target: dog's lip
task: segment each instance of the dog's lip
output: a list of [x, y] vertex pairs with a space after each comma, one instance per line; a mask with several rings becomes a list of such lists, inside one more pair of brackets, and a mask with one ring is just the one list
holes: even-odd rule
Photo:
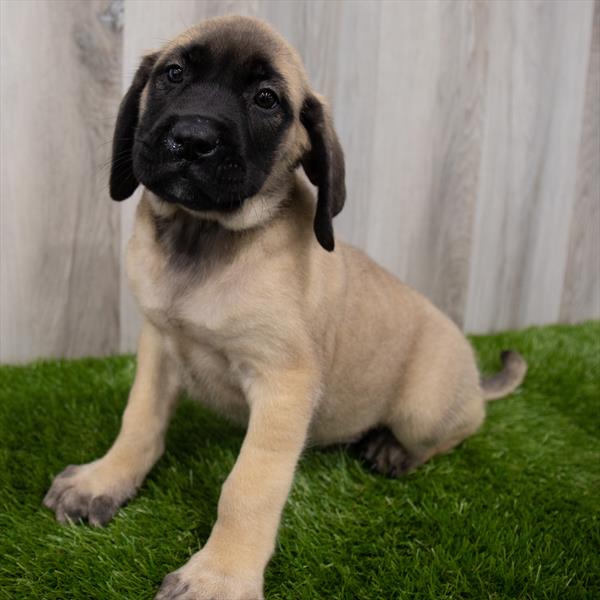
[[[245, 195], [233, 199], [221, 200], [216, 199], [211, 195], [202, 190], [195, 180], [182, 177], [166, 178], [152, 182], [142, 183], [159, 198], [164, 201], [170, 203], [178, 204], [192, 210], [203, 212], [233, 212], [241, 207], [246, 199]], [[173, 184], [175, 179], [194, 185], [194, 192], [193, 197], [187, 197], [181, 194], [172, 192], [170, 188]]]
[[212, 188], [225, 185], [229, 193], [238, 193], [242, 191], [247, 181], [246, 170], [240, 172], [219, 168], [208, 174], [202, 169], [197, 169], [197, 165], [184, 159], [164, 161], [158, 161], [142, 152], [138, 152], [138, 156], [145, 165], [141, 168], [138, 176], [142, 184], [146, 182], [161, 185], [167, 185], [177, 182], [193, 187], [201, 191], [205, 188]]

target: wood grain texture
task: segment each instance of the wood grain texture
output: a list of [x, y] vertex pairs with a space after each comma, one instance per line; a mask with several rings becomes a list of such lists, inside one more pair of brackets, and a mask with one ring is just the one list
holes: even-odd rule
[[558, 321], [568, 246], [569, 227], [575, 193], [577, 155], [582, 127], [582, 114], [591, 31], [593, 5], [589, 2], [537, 2], [491, 3], [490, 60], [480, 183], [476, 213], [465, 328], [478, 332]]
[[119, 311], [118, 213], [109, 200], [103, 167], [109, 157], [112, 120], [119, 94], [121, 37], [111, 12], [114, 6], [106, 0], [85, 2], [1, 2], [1, 150], [0, 333], [0, 358], [4, 363], [51, 356], [104, 355], [118, 349]]
[[476, 198], [482, 133], [488, 29], [487, 9], [483, 3], [402, 2], [384, 4], [381, 16], [379, 67], [376, 96], [377, 114], [373, 160], [370, 166], [372, 182], [367, 223], [367, 249], [375, 258], [408, 283], [424, 293], [457, 322], [462, 325], [468, 278], [472, 223]]
[[592, 318], [600, 318], [600, 0], [595, 0], [594, 19], [591, 49], [587, 74], [587, 84], [582, 132], [577, 165], [577, 186], [571, 222], [569, 246], [561, 304], [560, 317], [561, 322], [576, 322]]

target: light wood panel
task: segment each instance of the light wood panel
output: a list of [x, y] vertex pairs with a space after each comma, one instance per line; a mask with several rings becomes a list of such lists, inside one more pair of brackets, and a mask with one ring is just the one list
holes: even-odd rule
[[119, 8], [107, 1], [73, 2], [4, 1], [0, 3], [1, 39], [1, 68], [0, 319], [0, 361], [11, 362], [40, 357], [108, 354], [117, 350], [119, 319], [118, 213], [109, 201], [103, 167], [108, 157], [114, 107], [119, 94], [121, 38], [113, 12]]
[[375, 141], [370, 166], [372, 184], [369, 197], [365, 198], [368, 208], [366, 248], [378, 261], [429, 297], [458, 323], [462, 323], [466, 296], [473, 211], [476, 199], [480, 154], [488, 29], [487, 7], [482, 3], [400, 2], [383, 4], [381, 16], [376, 104]]
[[490, 2], [490, 53], [480, 182], [476, 207], [466, 318], [466, 329], [478, 332], [558, 321], [567, 258], [569, 231], [575, 193], [578, 152], [581, 134], [587, 67], [591, 40], [593, 4], [589, 2], [531, 2]]
[[583, 127], [577, 165], [577, 184], [574, 207], [571, 222], [569, 247], [560, 314], [560, 320], [564, 322], [576, 322], [586, 318], [600, 318], [600, 0], [595, 1], [592, 45], [587, 74], [587, 87], [583, 120]]

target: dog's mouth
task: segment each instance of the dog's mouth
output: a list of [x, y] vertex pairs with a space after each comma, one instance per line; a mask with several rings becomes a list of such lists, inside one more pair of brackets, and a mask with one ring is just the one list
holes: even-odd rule
[[159, 180], [150, 184], [141, 182], [159, 198], [166, 202], [178, 204], [188, 209], [196, 211], [205, 211], [232, 212], [239, 209], [243, 204], [247, 196], [246, 195], [232, 192], [215, 196], [205, 193], [204, 189], [195, 182], [182, 178], [173, 178], [166, 180]]
[[134, 156], [134, 171], [138, 180], [158, 197], [166, 202], [179, 204], [190, 210], [199, 211], [212, 211], [229, 213], [238, 210], [246, 200], [257, 192], [248, 182], [246, 167], [241, 158], [234, 156], [225, 157], [216, 164], [198, 164], [185, 159], [167, 160], [150, 152], [145, 144]]

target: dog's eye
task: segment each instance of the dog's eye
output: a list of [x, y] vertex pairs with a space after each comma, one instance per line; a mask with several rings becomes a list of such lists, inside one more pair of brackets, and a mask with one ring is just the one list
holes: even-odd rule
[[173, 65], [167, 66], [167, 76], [169, 80], [173, 83], [180, 83], [183, 79], [183, 68], [178, 65]]
[[254, 98], [254, 102], [260, 107], [264, 109], [269, 109], [273, 108], [278, 104], [279, 100], [275, 92], [267, 88], [263, 88], [257, 92]]

